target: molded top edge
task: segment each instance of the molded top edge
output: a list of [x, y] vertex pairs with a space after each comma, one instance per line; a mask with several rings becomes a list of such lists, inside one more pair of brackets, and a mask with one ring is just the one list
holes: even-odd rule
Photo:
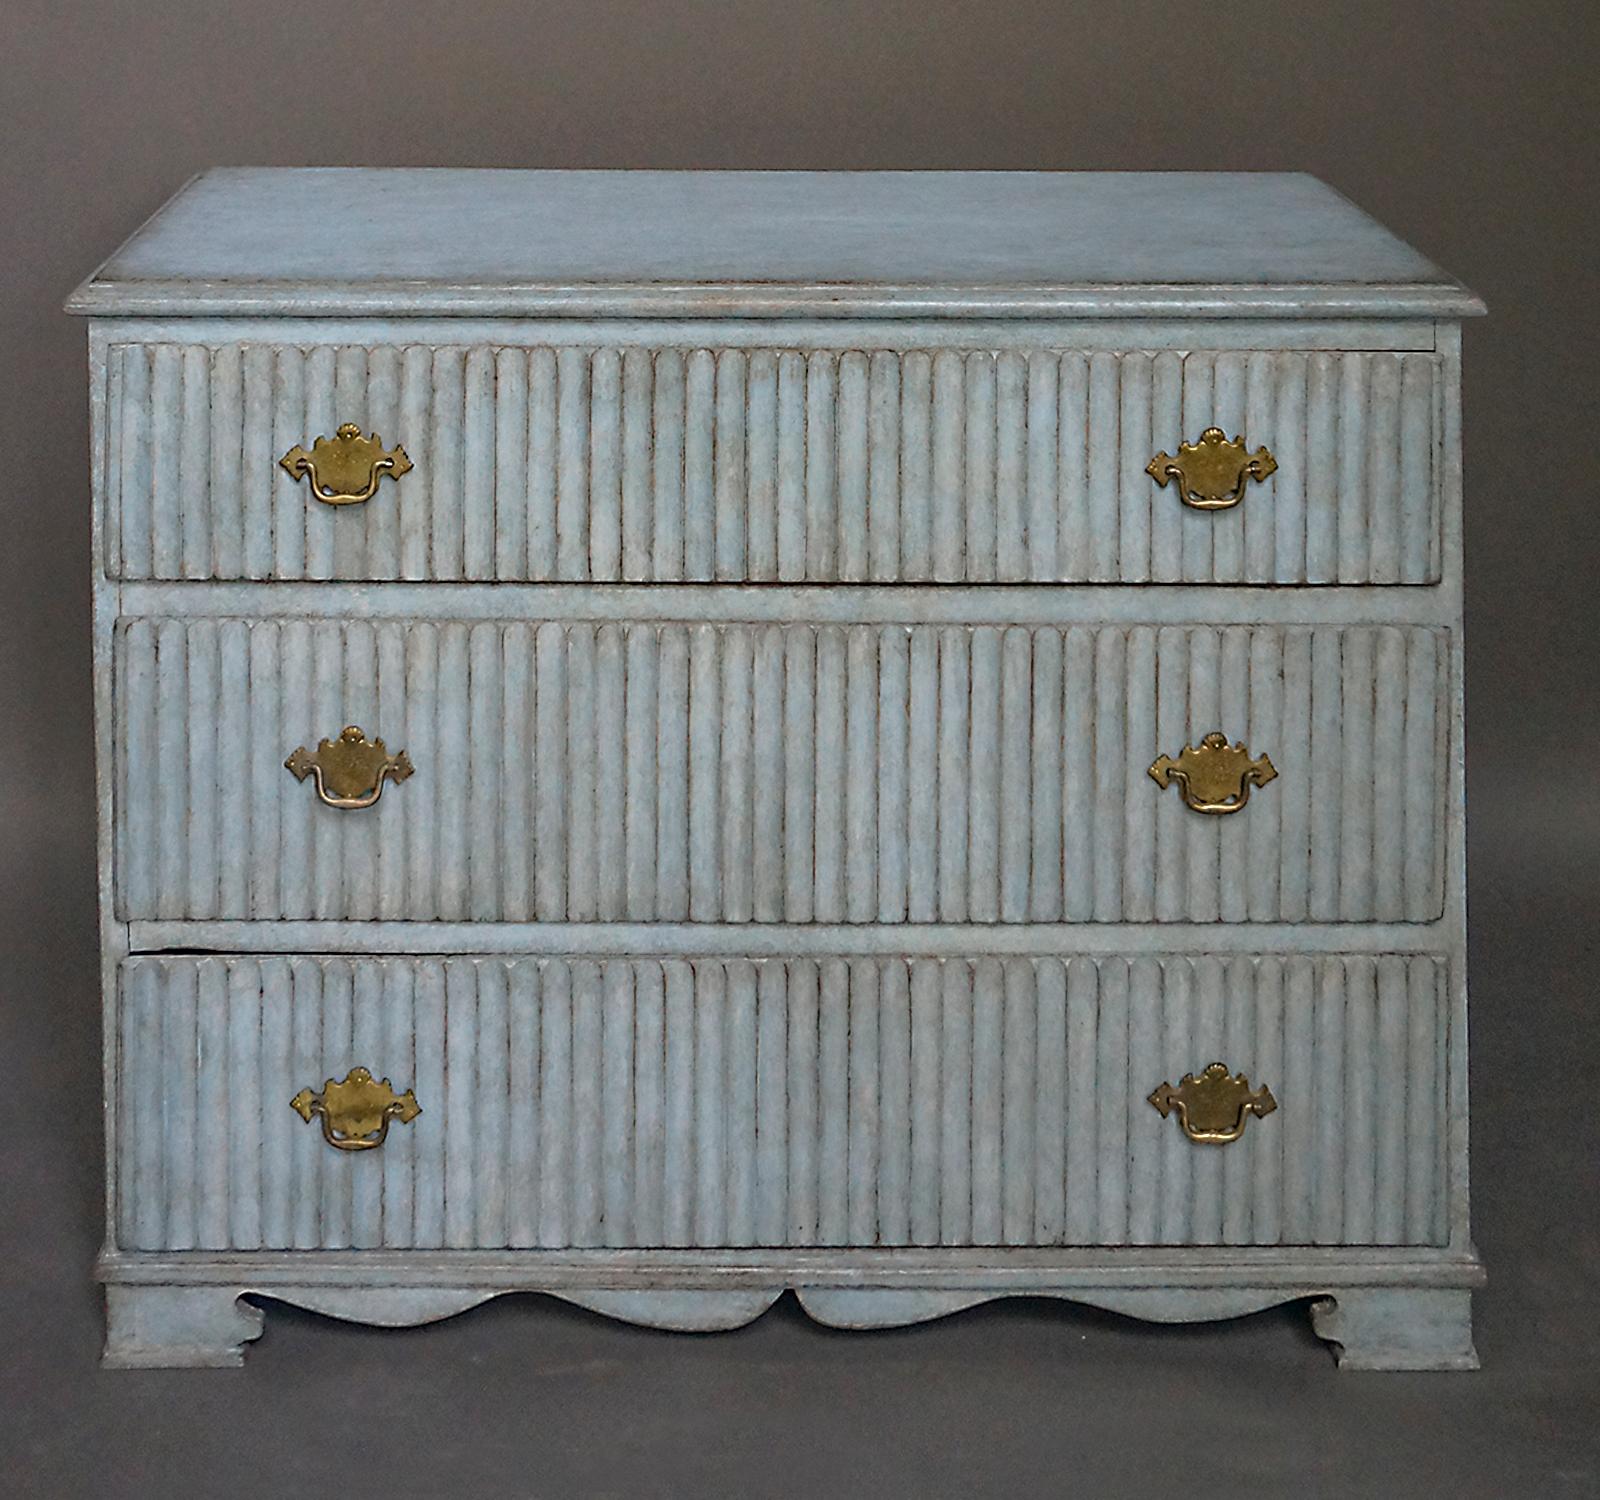
[[490, 169], [216, 169], [192, 180], [70, 297], [67, 311], [97, 315], [736, 317], [1330, 316], [1457, 317], [1483, 311], [1471, 293], [1330, 188], [1303, 174], [1197, 173], [521, 171]]

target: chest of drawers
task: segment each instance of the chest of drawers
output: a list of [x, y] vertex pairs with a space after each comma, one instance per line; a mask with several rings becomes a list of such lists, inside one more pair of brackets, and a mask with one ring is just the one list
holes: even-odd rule
[[601, 173], [220, 171], [195, 180], [73, 296], [90, 323], [97, 713], [108, 1143], [108, 1364], [233, 1364], [263, 1324], [250, 1292], [377, 1325], [421, 1323], [512, 1290], [544, 1291], [636, 1322], [695, 1330], [739, 1325], [791, 1288], [816, 1319], [853, 1328], [913, 1323], [1005, 1294], [1053, 1295], [1168, 1323], [1230, 1317], [1302, 1297], [1347, 1367], [1470, 1368], [1470, 1291], [1482, 1278], [1468, 1228], [1461, 719], [1459, 329], [1475, 298], [1310, 178], [1264, 175]]

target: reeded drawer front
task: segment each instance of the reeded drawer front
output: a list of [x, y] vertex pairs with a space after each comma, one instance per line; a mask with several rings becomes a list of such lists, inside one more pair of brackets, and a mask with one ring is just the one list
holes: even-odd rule
[[[123, 578], [328, 579], [1253, 582], [1297, 584], [1427, 583], [1438, 579], [1442, 362], [1430, 352], [1139, 352], [402, 346], [124, 344], [110, 348], [108, 571]], [[1153, 481], [1147, 466], [1213, 427], [1270, 450], [1277, 469], [1230, 510], [1196, 511]], [[278, 461], [348, 422], [404, 449], [414, 467], [362, 504], [322, 505]]]
[[[1435, 1244], [1446, 1240], [1447, 964], [1431, 957], [1118, 959], [569, 961], [554, 959], [132, 958], [121, 970], [118, 1243], [131, 1249], [822, 1245]], [[359, 1065], [413, 1093], [420, 1111], [367, 1152], [333, 1151], [290, 1101]], [[1226, 1146], [1194, 1142], [1147, 1095], [1218, 1059], [1270, 1092], [1277, 1105]]]
[[[514, 921], [905, 922], [1432, 920], [1442, 913], [1450, 638], [1429, 627], [1045, 627], [462, 623], [131, 619], [118, 626], [118, 912], [129, 919], [276, 918]], [[415, 773], [361, 811], [326, 808], [283, 760], [352, 724], [404, 751]], [[1148, 769], [1215, 730], [1269, 758], [1278, 774], [1229, 817], [1194, 813]]]

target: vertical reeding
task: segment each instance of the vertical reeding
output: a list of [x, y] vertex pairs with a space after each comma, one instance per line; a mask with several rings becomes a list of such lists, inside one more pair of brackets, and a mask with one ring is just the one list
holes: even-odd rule
[[588, 576], [597, 581], [617, 581], [622, 575], [623, 520], [622, 483], [624, 461], [623, 444], [623, 375], [621, 354], [615, 348], [596, 349], [591, 360], [591, 382], [589, 416], [589, 519], [587, 543]]
[[1157, 823], [1163, 800], [1144, 769], [1155, 757], [1161, 742], [1157, 728], [1157, 691], [1159, 684], [1158, 631], [1152, 626], [1136, 626], [1127, 631], [1126, 668], [1127, 689], [1125, 742], [1126, 790], [1123, 813], [1125, 854], [1121, 873], [1123, 920], [1145, 922], [1155, 920], [1158, 873], [1156, 851]]
[[999, 809], [999, 920], [1012, 923], [1027, 922], [1032, 878], [1030, 840], [1033, 825], [1031, 748], [1033, 738], [1031, 720], [1032, 632], [1016, 626], [1006, 630], [1001, 643]]
[[902, 581], [901, 470], [901, 354], [878, 350], [870, 355], [868, 402], [868, 577], [877, 582]]
[[1309, 583], [1308, 523], [1307, 506], [1310, 482], [1307, 445], [1307, 400], [1310, 365], [1307, 355], [1281, 351], [1272, 357], [1276, 415], [1271, 448], [1279, 468], [1270, 480], [1273, 529], [1271, 579], [1282, 584]]
[[726, 1218], [723, 1244], [733, 1246], [748, 1246], [756, 1243], [757, 967], [747, 959], [732, 959], [727, 964], [727, 1012], [724, 1077], [723, 1082], [726, 1152]]
[[649, 626], [626, 626], [608, 621], [598, 627], [595, 658], [594, 744], [590, 756], [594, 768], [595, 790], [593, 814], [596, 919], [614, 922], [627, 916], [626, 822], [629, 785], [627, 710], [633, 689], [626, 676], [628, 636]]
[[536, 858], [535, 825], [536, 790], [534, 693], [535, 632], [527, 621], [508, 621], [499, 632], [501, 685], [500, 762], [500, 814], [504, 840], [501, 870], [501, 908], [508, 920], [535, 921], [533, 863]]
[[906, 582], [928, 581], [933, 575], [932, 489], [933, 485], [933, 358], [927, 352], [909, 351], [900, 357], [900, 395], [899, 576]]
[[1023, 582], [1029, 578], [1027, 461], [1028, 457], [1027, 403], [1028, 367], [1024, 354], [1008, 349], [995, 357], [995, 577], [1002, 582]]
[[1129, 1088], [1131, 964], [1124, 958], [1107, 958], [1099, 960], [1074, 959], [1074, 963], [1092, 962], [1099, 971], [1092, 1106], [1095, 1113], [1096, 1157], [1094, 1167], [1095, 1222], [1094, 1243], [1126, 1244], [1129, 1230], [1129, 1174], [1131, 1131], [1130, 1110], [1138, 1096]]
[[999, 858], [1001, 802], [1001, 631], [993, 626], [979, 626], [972, 630], [969, 687], [969, 782], [967, 815], [968, 841], [967, 863], [968, 869], [967, 921], [994, 922], [999, 918]]
[[970, 668], [969, 664], [970, 632], [966, 627], [950, 626], [939, 631], [939, 738], [937, 772], [939, 849], [937, 890], [940, 920], [960, 922], [968, 921], [968, 823], [969, 791], [968, 776]]
[[725, 1243], [727, 1230], [726, 1045], [727, 1015], [727, 977], [725, 964], [716, 958], [694, 962], [694, 1067], [695, 1203], [693, 1244], [711, 1248]]
[[1373, 834], [1373, 875], [1369, 917], [1382, 921], [1403, 921], [1406, 915], [1404, 875], [1406, 819], [1405, 750], [1407, 632], [1393, 626], [1376, 628], [1374, 657], [1373, 778], [1371, 814]]
[[716, 522], [715, 456], [716, 444], [716, 357], [707, 350], [695, 349], [686, 356], [684, 383], [683, 493], [683, 578], [692, 581], [709, 581], [716, 576], [715, 538]]
[[590, 503], [590, 352], [582, 348], [564, 347], [555, 352], [555, 496], [554, 577], [566, 581], [580, 581], [589, 577]]
[[847, 1089], [845, 1242], [855, 1247], [877, 1243], [881, 1128], [880, 1074], [881, 1058], [880, 962], [874, 958], [853, 959], [848, 966]]
[[[470, 678], [469, 627], [465, 621], [445, 621], [438, 626], [438, 652], [436, 758], [428, 763], [436, 819], [435, 850], [436, 905], [427, 913], [443, 920], [464, 920], [468, 913], [470, 840], [468, 834], [471, 770], [469, 719], [472, 684]], [[403, 791], [422, 790], [408, 786]]]
[[656, 765], [656, 811], [657, 833], [655, 916], [660, 920], [686, 920], [690, 907], [689, 868], [689, 630], [685, 625], [663, 625], [659, 636]]
[[838, 559], [836, 576], [842, 581], [863, 582], [869, 575], [869, 366], [865, 353], [850, 349], [841, 354], [838, 365], [837, 472]]
[[557, 523], [561, 449], [559, 368], [556, 352], [548, 347], [528, 350], [527, 451], [527, 539], [526, 576], [533, 581], [558, 577]]
[[626, 644], [626, 792], [620, 818], [623, 824], [626, 872], [623, 911], [629, 919], [647, 921], [655, 918], [657, 893], [658, 713], [660, 687], [658, 674], [659, 638], [654, 626], [636, 623], [628, 628]]
[[120, 383], [121, 448], [115, 455], [117, 467], [115, 495], [107, 506], [108, 520], [115, 517], [120, 538], [120, 553], [110, 571], [128, 579], [142, 579], [154, 576], [153, 534], [155, 420], [151, 346], [141, 344], [125, 344], [116, 349]]
[[[1119, 529], [1116, 577], [1126, 583], [1146, 583], [1152, 576], [1152, 528], [1157, 492], [1146, 470], [1157, 448], [1152, 445], [1155, 355], [1132, 352], [1120, 356], [1117, 477]], [[1163, 523], [1171, 517], [1163, 510]]]
[[620, 577], [631, 582], [647, 581], [653, 576], [652, 561], [654, 539], [653, 408], [654, 365], [650, 350], [630, 347], [622, 354], [621, 479], [620, 488], [621, 528]]
[[1369, 920], [1374, 913], [1374, 808], [1375, 782], [1380, 770], [1376, 762], [1374, 653], [1376, 630], [1366, 627], [1351, 627], [1342, 631], [1343, 661], [1340, 742], [1343, 754], [1341, 780], [1342, 804], [1339, 841], [1339, 915], [1346, 920]]
[[1068, 1116], [1072, 1080], [1069, 1069], [1068, 970], [1062, 959], [1052, 956], [1035, 961], [1036, 1013], [1032, 1243], [1055, 1246], [1066, 1240]]
[[276, 961], [239, 958], [227, 963], [226, 1030], [227, 1065], [223, 1108], [229, 1116], [229, 1152], [224, 1161], [222, 1191], [226, 1195], [228, 1219], [221, 1238], [230, 1249], [262, 1249], [266, 1148], [263, 1114], [268, 1106], [284, 1107], [272, 1088], [262, 1089], [266, 1078], [278, 1079], [263, 1064], [263, 967]]
[[838, 1246], [849, 1243], [848, 1190], [849, 1154], [849, 1099], [850, 973], [846, 960], [830, 958], [819, 961], [819, 989], [817, 1079], [818, 1119], [817, 1124], [818, 1244]]
[[493, 482], [493, 577], [504, 582], [530, 577], [528, 554], [529, 525], [532, 497], [537, 481], [530, 464], [529, 435], [529, 351], [519, 348], [502, 348], [495, 351], [494, 469]]
[[597, 825], [598, 754], [596, 705], [597, 691], [597, 626], [579, 621], [567, 628], [567, 668], [565, 802], [567, 919], [571, 921], [595, 921], [598, 912]]
[[663, 1245], [680, 1248], [694, 1244], [696, 1164], [695, 1123], [696, 1077], [695, 1038], [696, 1011], [695, 974], [688, 961], [664, 960], [664, 1072], [665, 1092], [663, 1168]]
[[963, 356], [955, 350], [940, 350], [932, 358], [932, 407], [930, 437], [930, 579], [941, 582], [959, 581], [966, 575], [965, 468], [965, 401]]
[[966, 482], [961, 496], [966, 520], [966, 579], [970, 582], [995, 582], [995, 361], [994, 354], [975, 351], [966, 355]]
[[665, 975], [658, 961], [640, 960], [633, 963], [635, 1004], [634, 1157], [633, 1242], [637, 1245], [666, 1245], [664, 1207], [667, 1135], [666, 1124], [666, 1100], [672, 1081], [666, 1069]]
[[846, 715], [844, 742], [844, 920], [863, 924], [872, 921], [877, 913], [878, 877], [878, 696], [879, 692], [878, 629], [860, 624], [849, 629], [846, 642], [845, 687]]
[[600, 1243], [619, 1248], [640, 1243], [632, 1212], [637, 1199], [635, 1151], [639, 1138], [635, 1110], [635, 1028], [634, 965], [626, 959], [613, 959], [600, 966], [603, 995], [600, 1106], [602, 1132], [600, 1166], [602, 1199], [601, 1206]]
[[498, 423], [495, 350], [481, 345], [465, 354], [462, 439], [462, 482], [460, 500], [462, 515], [462, 578], [484, 581], [496, 577], [495, 555], [497, 542], [496, 441]]
[[1367, 489], [1370, 507], [1368, 558], [1364, 581], [1376, 584], [1393, 584], [1401, 581], [1402, 438], [1401, 419], [1402, 355], [1384, 352], [1365, 356], [1370, 365], [1369, 430], [1367, 437]]
[[234, 1100], [229, 1097], [227, 1085], [231, 1068], [228, 1032], [229, 1005], [227, 961], [216, 956], [196, 961], [195, 1097], [194, 1244], [199, 1249], [226, 1249], [229, 1242], [229, 1192], [232, 1137], [239, 1122]]
[[927, 1246], [939, 1244], [941, 1236], [942, 1002], [943, 964], [936, 959], [910, 959], [910, 1073], [911, 1101], [908, 1235], [910, 1244]]
[[770, 581], [778, 579], [779, 447], [778, 355], [770, 349], [750, 351], [745, 416], [746, 440], [745, 512], [746, 542], [745, 562], [746, 576], [752, 581]]
[[[1252, 432], [1246, 425], [1246, 355], [1228, 350], [1213, 356], [1213, 391], [1210, 424], [1222, 428], [1229, 438], [1241, 437], [1252, 450], [1261, 444], [1263, 435]], [[1263, 502], [1259, 485], [1252, 480], [1247, 487], [1247, 497], [1234, 507], [1209, 513], [1213, 560], [1209, 577], [1218, 582], [1237, 581], [1243, 577], [1245, 556], [1244, 539], [1245, 516]]]
[[719, 802], [721, 677], [719, 659], [723, 642], [721, 626], [703, 624], [690, 627], [690, 655], [688, 697], [689, 746], [688, 759], [688, 834], [689, 920], [716, 921], [721, 913], [720, 828]]
[[465, 508], [464, 500], [465, 482], [463, 432], [466, 403], [465, 374], [466, 352], [459, 347], [440, 347], [433, 350], [430, 437], [431, 567], [427, 576], [437, 580], [457, 580], [464, 577]]
[[573, 1041], [574, 1004], [572, 966], [564, 960], [546, 960], [540, 974], [540, 1049], [539, 1196], [538, 1245], [543, 1248], [560, 1248], [574, 1244], [570, 1201], [574, 1191], [572, 1126], [574, 1114]]
[[912, 1036], [910, 973], [907, 961], [897, 957], [878, 962], [878, 1153], [873, 1176], [876, 1196], [875, 1243], [900, 1246], [911, 1243], [911, 1179], [913, 1091], [911, 1058]]
[[1337, 403], [1338, 440], [1336, 454], [1338, 521], [1338, 582], [1348, 584], [1365, 582], [1369, 573], [1372, 500], [1369, 490], [1368, 449], [1369, 386], [1372, 356], [1347, 352], [1339, 356], [1339, 383]]
[[819, 1243], [819, 993], [818, 964], [805, 958], [790, 963], [787, 1050], [788, 1080], [788, 1190], [786, 1243], [801, 1246]]
[[777, 367], [776, 577], [788, 583], [806, 578], [806, 395], [807, 367], [804, 355], [791, 349], [779, 353]]
[[1008, 1246], [1033, 1243], [1035, 1226], [1034, 1177], [1036, 1152], [1035, 1115], [1043, 1082], [1037, 1072], [1038, 995], [1033, 960], [1014, 956], [1003, 961], [1004, 1009], [1001, 1044], [1003, 1056], [1002, 1083], [997, 1093], [1002, 1118], [995, 1149], [1001, 1185], [1000, 1241]]
[[1061, 755], [1062, 759], [1062, 865], [1063, 919], [1069, 921], [1089, 920], [1095, 909], [1096, 869], [1102, 857], [1095, 844], [1096, 743], [1095, 629], [1079, 625], [1065, 629]]
[[570, 1245], [587, 1249], [602, 1244], [603, 1181], [602, 1170], [603, 1121], [602, 1006], [601, 965], [593, 959], [574, 959], [570, 965], [571, 980], [570, 1159]]
[[184, 498], [181, 469], [184, 435], [183, 350], [179, 345], [159, 344], [150, 349], [150, 477], [151, 575], [160, 580], [181, 578]]
[[1122, 916], [1124, 809], [1129, 791], [1126, 737], [1127, 665], [1127, 639], [1124, 630], [1107, 627], [1096, 631], [1095, 652], [1094, 770], [1095, 784], [1093, 824], [1094, 854], [1094, 921], [1117, 921]]
[[780, 960], [766, 960], [758, 966], [756, 1004], [754, 1219], [755, 1244], [779, 1247], [787, 1243], [788, 1157], [788, 1011], [787, 966]]
[[1059, 541], [1061, 511], [1058, 475], [1060, 357], [1053, 352], [1035, 351], [1027, 357], [1026, 428], [1026, 498], [1027, 578], [1037, 582], [1054, 581], [1060, 576]]
[[941, 1078], [939, 1243], [947, 1246], [971, 1244], [972, 1166], [971, 1158], [973, 997], [971, 971], [964, 960], [945, 960], [942, 966]]
[[506, 711], [502, 637], [505, 626], [490, 620], [471, 625], [468, 646], [468, 737], [463, 764], [454, 770], [467, 780], [467, 910], [471, 921], [509, 920], [504, 897], [515, 827], [506, 817], [503, 790], [511, 769], [501, 752]]
[[970, 1024], [972, 1065], [969, 1103], [971, 1147], [970, 1189], [971, 1203], [970, 1243], [985, 1245], [1002, 1244], [1003, 1160], [1002, 1149], [1004, 1066], [1005, 979], [1002, 959], [984, 956], [973, 964], [973, 993]]
[[1119, 569], [1120, 529], [1117, 511], [1121, 484], [1120, 385], [1120, 358], [1114, 353], [1098, 351], [1089, 356], [1087, 403], [1088, 438], [1087, 443], [1087, 579], [1094, 582], [1116, 582]]
[[723, 638], [721, 700], [719, 715], [720, 864], [723, 875], [719, 919], [730, 922], [750, 922], [753, 916], [754, 806], [756, 793], [753, 757], [753, 628], [735, 627], [726, 631]]
[[[243, 486], [246, 461], [243, 449], [244, 418], [243, 355], [241, 345], [231, 344], [196, 352], [209, 355], [209, 369], [205, 373], [209, 389], [209, 430], [206, 443], [209, 471], [191, 496], [190, 505], [196, 505], [203, 494], [208, 515], [197, 519], [194, 551], [186, 535], [186, 576], [228, 579], [240, 577], [244, 545], [243, 528]], [[199, 573], [187, 571], [198, 565]]]

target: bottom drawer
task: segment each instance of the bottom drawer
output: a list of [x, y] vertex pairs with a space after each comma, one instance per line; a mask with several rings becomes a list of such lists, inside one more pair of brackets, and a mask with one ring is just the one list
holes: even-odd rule
[[[121, 966], [114, 1237], [125, 1250], [412, 1247], [1443, 1244], [1447, 1236], [1448, 963], [1432, 956], [849, 959], [844, 960], [246, 957], [133, 957]], [[1217, 1061], [1269, 1090], [1229, 1144], [1190, 1139], [1175, 1100], [1159, 1090]], [[334, 1149], [322, 1124], [376, 1136], [383, 1122], [344, 1117], [350, 1090], [311, 1097], [358, 1066], [414, 1095], [376, 1149]], [[1189, 1128], [1206, 1124], [1191, 1082]]]

